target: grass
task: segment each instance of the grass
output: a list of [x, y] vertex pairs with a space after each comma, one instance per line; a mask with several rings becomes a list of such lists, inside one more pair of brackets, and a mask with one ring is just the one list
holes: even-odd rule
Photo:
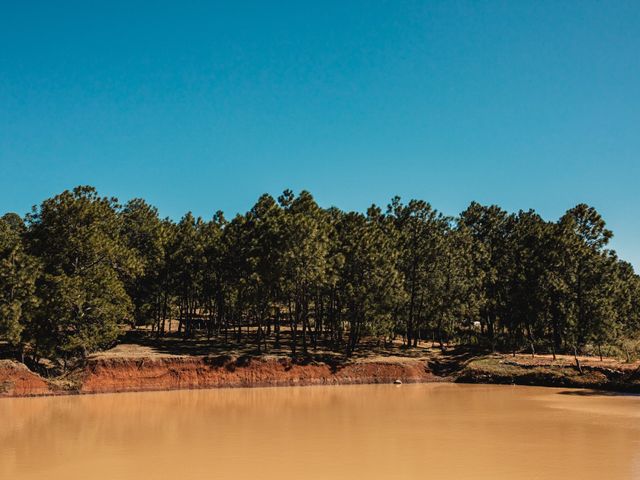
[[473, 383], [490, 383], [532, 385], [587, 388], [619, 390], [631, 392], [640, 392], [640, 379], [636, 373], [640, 368], [639, 364], [624, 364], [613, 359], [609, 359], [599, 365], [592, 359], [582, 362], [582, 373], [577, 367], [575, 363], [571, 364], [564, 359], [544, 363], [535, 358], [528, 362], [521, 358], [511, 359], [507, 356], [499, 355], [492, 355], [473, 359], [467, 363], [460, 373], [457, 381]]

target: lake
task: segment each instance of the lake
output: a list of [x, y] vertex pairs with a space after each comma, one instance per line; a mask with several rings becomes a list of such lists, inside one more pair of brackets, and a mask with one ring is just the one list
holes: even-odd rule
[[234, 389], [113, 394], [0, 400], [0, 479], [24, 480], [235, 479], [507, 479], [640, 479], [640, 397], [599, 394], [576, 390], [529, 387], [443, 384], [416, 384]]

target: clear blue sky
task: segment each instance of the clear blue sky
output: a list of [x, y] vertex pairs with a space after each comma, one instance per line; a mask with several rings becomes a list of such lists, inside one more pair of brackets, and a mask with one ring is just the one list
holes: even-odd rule
[[248, 209], [262, 192], [277, 194], [286, 188], [311, 190], [321, 205], [363, 210], [372, 202], [384, 205], [392, 195], [423, 198], [447, 214], [457, 214], [472, 200], [500, 205], [511, 211], [532, 208], [552, 220], [580, 201], [592, 204], [601, 212], [616, 235], [613, 245], [621, 256], [640, 266], [640, 3], [636, 1], [584, 1], [420, 2], [383, 1], [209, 2], [41, 2], [0, 0], [0, 210], [24, 213], [43, 199], [78, 184], [93, 184], [103, 193], [124, 199], [142, 197], [159, 207], [161, 214], [177, 218], [188, 210], [208, 218], [218, 208], [230, 214]]

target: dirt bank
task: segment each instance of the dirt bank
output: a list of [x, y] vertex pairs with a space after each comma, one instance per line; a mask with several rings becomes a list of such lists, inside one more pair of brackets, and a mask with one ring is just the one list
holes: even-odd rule
[[627, 364], [608, 359], [601, 362], [594, 359], [581, 359], [580, 370], [572, 357], [565, 357], [552, 360], [547, 357], [527, 358], [520, 355], [515, 357], [494, 355], [470, 360], [456, 376], [456, 381], [462, 383], [509, 384], [580, 388], [617, 391], [632, 393], [640, 393], [640, 366], [638, 362]]
[[0, 397], [6, 396], [10, 397], [46, 395], [52, 394], [53, 390], [50, 384], [38, 375], [32, 372], [23, 364], [8, 360], [0, 360]]
[[391, 383], [398, 379], [405, 383], [412, 383], [444, 380], [428, 371], [425, 361], [412, 359], [362, 360], [341, 365], [333, 365], [321, 362], [293, 363], [289, 358], [265, 357], [218, 357], [123, 358], [91, 358], [85, 367], [77, 370], [63, 378], [46, 381], [19, 363], [7, 361], [0, 364], [0, 396], [27, 396], [185, 389], [272, 386], [382, 383]]
[[533, 358], [525, 356], [490, 355], [480, 356], [469, 351], [444, 353], [424, 350], [419, 356], [380, 355], [341, 362], [335, 360], [296, 362], [285, 356], [209, 355], [202, 356], [157, 354], [153, 350], [130, 345], [120, 347], [91, 357], [84, 366], [58, 378], [44, 379], [20, 363], [7, 360], [0, 361], [0, 397], [8, 397], [186, 389], [271, 386], [359, 384], [368, 383], [391, 383], [399, 379], [404, 383], [454, 381], [466, 383], [512, 384], [585, 388], [640, 393], [640, 363], [626, 364], [609, 358], [601, 362], [587, 357], [581, 359], [582, 373], [578, 370], [573, 357], [558, 356], [555, 360], [543, 355]]
[[286, 358], [254, 357], [231, 358], [222, 356], [211, 358], [168, 358], [133, 360], [125, 359], [98, 359], [89, 364], [81, 381], [80, 393], [208, 388], [307, 385], [374, 383], [392, 383], [396, 378], [406, 383], [440, 380], [428, 371], [423, 361], [364, 361], [338, 366], [317, 362], [297, 364]]

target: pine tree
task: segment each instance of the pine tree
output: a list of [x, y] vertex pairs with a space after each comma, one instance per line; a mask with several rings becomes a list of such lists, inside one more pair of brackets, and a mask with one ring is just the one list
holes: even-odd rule
[[0, 218], [0, 337], [7, 341], [14, 346], [22, 346], [24, 329], [29, 327], [34, 311], [38, 304], [38, 299], [35, 294], [37, 281], [39, 274], [39, 264], [36, 259], [26, 253], [23, 246], [24, 226], [19, 216], [12, 214], [8, 214]]
[[77, 187], [72, 191], [66, 191], [51, 199], [46, 200], [27, 217], [28, 230], [27, 237], [30, 253], [36, 256], [43, 265], [43, 277], [38, 286], [38, 294], [41, 301], [30, 332], [33, 341], [35, 358], [43, 353], [67, 359], [73, 357], [84, 357], [91, 352], [109, 345], [117, 339], [120, 324], [131, 319], [131, 301], [125, 290], [123, 279], [135, 276], [140, 271], [135, 257], [122, 239], [122, 220], [118, 213], [119, 206], [115, 198], [100, 197], [92, 187]]

